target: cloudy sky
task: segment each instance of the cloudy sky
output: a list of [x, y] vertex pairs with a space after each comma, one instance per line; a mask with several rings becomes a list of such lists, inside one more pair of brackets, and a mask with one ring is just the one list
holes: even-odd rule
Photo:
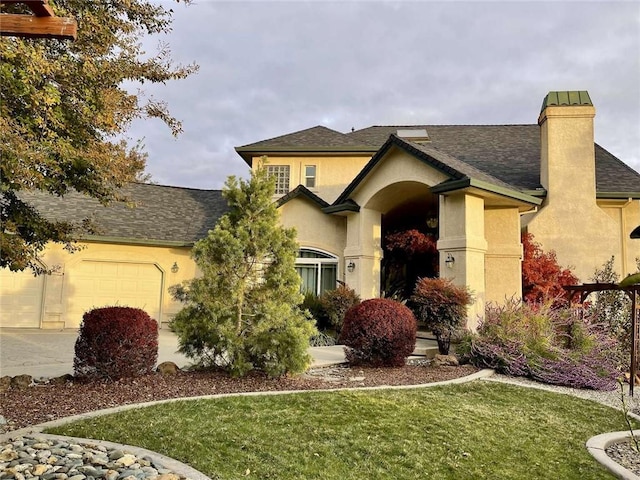
[[[189, 7], [162, 0], [175, 11], [173, 33], [162, 40], [169, 42], [176, 63], [198, 63], [201, 70], [190, 78], [157, 87], [145, 87], [146, 93], [167, 101], [173, 114], [183, 122], [184, 133], [175, 139], [160, 121], [136, 121], [129, 133], [132, 138], [143, 138], [149, 155], [147, 172], [160, 184], [209, 189], [221, 188], [227, 175], [246, 175], [248, 168], [233, 148], [321, 124], [341, 132], [377, 125], [444, 124], [535, 124], [543, 98], [549, 90], [588, 90], [596, 108], [595, 141], [640, 172], [640, 2], [583, 2], [390, 1], [253, 1], [196, 0]], [[159, 39], [150, 39], [145, 44], [151, 51]]]

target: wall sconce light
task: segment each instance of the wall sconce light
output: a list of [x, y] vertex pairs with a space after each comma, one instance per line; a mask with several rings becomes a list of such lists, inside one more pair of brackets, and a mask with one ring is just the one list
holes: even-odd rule
[[353, 261], [349, 261], [348, 266], [347, 264], [347, 269], [349, 273], [352, 273], [355, 269], [356, 266], [354, 262]]
[[447, 253], [447, 256], [445, 260], [445, 263], [448, 268], [453, 268], [455, 262], [455, 258], [450, 254], [452, 253]]
[[171, 268], [171, 272], [175, 274], [176, 273], [179, 271], [179, 267], [177, 263], [178, 262], [174, 262], [174, 263]]
[[426, 220], [426, 225], [427, 223], [428, 228], [433, 229], [437, 228], [438, 224], [438, 218], [436, 217], [431, 217]]

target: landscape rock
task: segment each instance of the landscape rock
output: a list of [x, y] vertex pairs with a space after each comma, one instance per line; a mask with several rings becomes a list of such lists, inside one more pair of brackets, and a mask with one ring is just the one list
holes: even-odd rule
[[174, 362], [166, 361], [158, 365], [157, 370], [160, 374], [165, 375], [169, 375], [176, 374], [180, 369]]
[[29, 375], [17, 375], [11, 379], [11, 387], [20, 389], [29, 387], [32, 383], [33, 381], [33, 377]]
[[453, 355], [446, 355], [436, 354], [433, 360], [433, 366], [459, 366], [458, 358]]
[[56, 377], [50, 378], [49, 382], [54, 385], [60, 385], [73, 381], [74, 377], [70, 374], [64, 374], [64, 375]]

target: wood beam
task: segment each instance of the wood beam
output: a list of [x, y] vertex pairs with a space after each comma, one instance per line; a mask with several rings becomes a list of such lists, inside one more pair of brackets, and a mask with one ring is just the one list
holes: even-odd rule
[[27, 38], [53, 38], [60, 39], [75, 40], [77, 36], [77, 22], [73, 18], [50, 16], [21, 15], [17, 14], [0, 14], [0, 34], [3, 36], [13, 36]]

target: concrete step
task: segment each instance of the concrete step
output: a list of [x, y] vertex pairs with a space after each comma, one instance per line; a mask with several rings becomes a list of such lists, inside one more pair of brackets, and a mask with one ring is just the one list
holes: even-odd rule
[[435, 357], [435, 355], [439, 353], [437, 343], [435, 340], [421, 338], [419, 337], [416, 341], [416, 345], [414, 350], [412, 354], [414, 356], [419, 356], [431, 359]]

